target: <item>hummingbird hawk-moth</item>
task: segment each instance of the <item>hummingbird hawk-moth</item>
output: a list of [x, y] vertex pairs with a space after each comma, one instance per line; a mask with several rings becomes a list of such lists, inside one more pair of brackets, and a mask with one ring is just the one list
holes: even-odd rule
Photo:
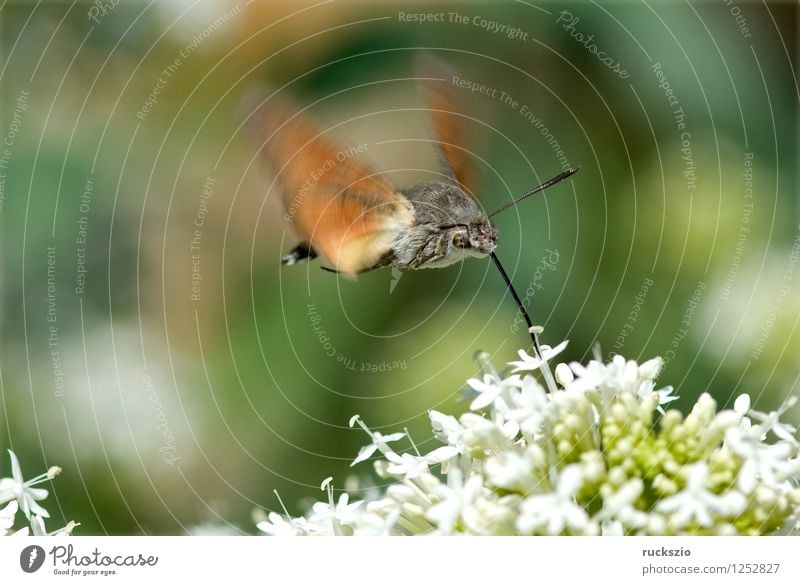
[[489, 220], [494, 214], [574, 174], [578, 169], [569, 169], [490, 214], [485, 214], [471, 195], [475, 187], [475, 173], [466, 149], [465, 117], [459, 113], [453, 84], [454, 70], [440, 61], [428, 57], [422, 61], [419, 71], [419, 83], [429, 114], [429, 125], [442, 167], [444, 179], [399, 188], [351, 149], [342, 146], [291, 103], [273, 94], [266, 98], [250, 97], [243, 108], [248, 124], [262, 144], [263, 158], [276, 178], [286, 213], [301, 240], [281, 261], [285, 266], [319, 257], [331, 265], [328, 269], [348, 277], [388, 266], [403, 270], [445, 267], [469, 257], [491, 256], [528, 324], [535, 350], [540, 353], [536, 330], [495, 253], [499, 233]]

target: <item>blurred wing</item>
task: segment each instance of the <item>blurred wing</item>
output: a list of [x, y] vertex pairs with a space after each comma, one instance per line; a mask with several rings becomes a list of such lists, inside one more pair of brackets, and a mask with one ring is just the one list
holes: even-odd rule
[[295, 107], [272, 96], [267, 100], [250, 98], [244, 108], [259, 139], [266, 141], [263, 152], [267, 162], [281, 183], [283, 202], [297, 232], [338, 271], [350, 276], [371, 267], [389, 252], [397, 235], [412, 224], [414, 216], [411, 203], [357, 154], [357, 150], [343, 146], [327, 136]]
[[420, 61], [418, 68], [421, 93], [429, 111], [429, 122], [439, 155], [443, 164], [453, 180], [459, 183], [466, 192], [471, 193], [475, 185], [475, 174], [467, 152], [463, 147], [467, 144], [467, 134], [464, 127], [464, 118], [458, 114], [458, 101], [452, 79], [459, 76], [455, 70], [443, 62], [426, 54]]

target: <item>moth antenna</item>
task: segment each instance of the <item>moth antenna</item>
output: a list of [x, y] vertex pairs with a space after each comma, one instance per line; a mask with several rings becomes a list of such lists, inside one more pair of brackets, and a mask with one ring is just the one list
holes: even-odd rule
[[515, 205], [530, 196], [540, 192], [577, 173], [580, 167], [571, 168], [517, 197], [510, 202], [502, 206], [486, 216], [489, 218], [510, 207]]
[[523, 315], [528, 327], [536, 354], [539, 358], [543, 357], [539, 343], [538, 337], [531, 319], [515, 289], [508, 275], [504, 269], [497, 256], [494, 252], [491, 252], [491, 257], [495, 265], [498, 269], [509, 291], [517, 304], [518, 308]]

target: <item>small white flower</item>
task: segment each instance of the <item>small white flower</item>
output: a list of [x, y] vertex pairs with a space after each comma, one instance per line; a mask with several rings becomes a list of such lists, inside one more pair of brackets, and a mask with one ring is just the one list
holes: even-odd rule
[[580, 464], [571, 464], [561, 470], [555, 492], [534, 495], [525, 499], [520, 506], [520, 514], [517, 520], [517, 527], [523, 534], [529, 534], [537, 530], [544, 529], [548, 535], [559, 535], [566, 529], [579, 533], [584, 531], [591, 525], [588, 515], [584, 509], [575, 503], [574, 497], [582, 482]]
[[430, 497], [430, 493], [434, 492], [438, 487], [442, 483], [439, 478], [430, 474], [426, 474], [412, 480], [408, 480], [390, 485], [387, 488], [386, 492], [387, 498], [381, 501], [381, 507], [384, 507], [396, 504], [414, 508], [421, 511], [428, 508], [431, 504]]
[[509, 490], [527, 491], [534, 482], [537, 463], [544, 465], [546, 460], [545, 454], [539, 445], [533, 444], [523, 452], [513, 451], [505, 451], [485, 462], [484, 469], [487, 479], [492, 485]]
[[339, 498], [338, 502], [334, 505], [326, 502], [317, 502], [313, 504], [312, 509], [313, 512], [309, 518], [312, 523], [317, 522], [336, 521], [342, 524], [348, 524], [354, 522], [357, 517], [357, 511], [362, 505], [364, 501], [357, 501], [349, 504], [349, 495], [346, 493], [342, 493]]
[[738, 487], [745, 493], [749, 494], [755, 489], [758, 479], [772, 487], [780, 487], [785, 480], [800, 471], [800, 461], [790, 459], [796, 450], [792, 444], [787, 442], [781, 442], [771, 445], [762, 443], [759, 437], [750, 432], [744, 431], [739, 428], [729, 428], [725, 434], [725, 441], [731, 450], [742, 458], [743, 462], [737, 482]]
[[304, 518], [292, 519], [287, 520], [285, 517], [275, 512], [270, 512], [267, 519], [257, 523], [257, 528], [268, 535], [277, 536], [294, 536], [307, 534], [307, 532], [304, 528], [306, 522]]
[[57, 467], [51, 467], [47, 472], [24, 482], [19, 462], [13, 451], [8, 450], [11, 463], [12, 478], [6, 478], [0, 479], [0, 505], [16, 498], [20, 508], [29, 520], [33, 514], [46, 518], [50, 517], [49, 513], [36, 502], [43, 500], [49, 495], [46, 489], [32, 487], [38, 484], [52, 480], [61, 470]]
[[402, 476], [409, 479], [417, 477], [428, 471], [429, 467], [429, 462], [425, 457], [413, 455], [409, 453], [395, 454], [397, 453], [390, 453], [385, 457], [389, 463], [386, 467], [386, 471], [392, 474]]
[[663, 366], [663, 358], [657, 357], [646, 361], [638, 366], [638, 372], [640, 377], [646, 379], [655, 379], [659, 374]]
[[687, 467], [687, 481], [686, 486], [681, 492], [660, 501], [656, 507], [658, 511], [669, 514], [671, 523], [678, 528], [682, 528], [693, 522], [703, 527], [711, 527], [714, 523], [713, 515], [733, 516], [742, 511], [746, 503], [746, 499], [743, 494], [735, 490], [731, 490], [721, 495], [714, 494], [708, 490], [706, 486], [709, 476], [708, 465], [702, 461]]
[[508, 432], [508, 427], [498, 421], [486, 418], [473, 413], [465, 413], [460, 418], [460, 422], [464, 429], [463, 440], [465, 449], [474, 456], [481, 454], [496, 453], [506, 449], [512, 444]]
[[471, 389], [478, 393], [470, 405], [471, 410], [480, 410], [485, 408], [499, 406], [502, 410], [503, 406], [495, 403], [504, 400], [504, 392], [509, 389], [518, 387], [520, 383], [520, 378], [515, 374], [504, 379], [500, 379], [491, 374], [485, 374], [482, 381], [474, 378], [467, 380], [467, 383]]
[[751, 402], [748, 394], [742, 394], [734, 401], [734, 411], [739, 417], [739, 426], [742, 431], [749, 431], [752, 426], [752, 420], [746, 416], [750, 409]]
[[34, 515], [31, 520], [32, 536], [69, 536], [78, 524], [72, 521], [68, 522], [67, 525], [59, 529], [48, 533], [45, 527], [44, 521], [41, 517]]
[[386, 467], [387, 472], [396, 475], [404, 476], [407, 479], [414, 479], [426, 473], [431, 465], [438, 464], [453, 458], [458, 455], [459, 451], [455, 448], [450, 446], [445, 446], [439, 448], [424, 456], [418, 456], [407, 453], [398, 454], [396, 453], [390, 453], [386, 454], [386, 458], [389, 463]]
[[574, 379], [574, 375], [572, 371], [567, 364], [559, 363], [555, 369], [555, 379], [563, 388], [567, 388]]
[[0, 536], [4, 536], [10, 533], [14, 523], [16, 514], [18, 510], [18, 502], [15, 500], [11, 500], [6, 506], [0, 509]]
[[405, 437], [407, 433], [401, 432], [384, 435], [379, 432], [369, 432], [372, 440], [371, 444], [363, 446], [360, 450], [357, 456], [351, 464], [351, 467], [370, 458], [375, 452], [379, 450], [385, 454], [390, 449], [386, 443], [397, 441]]
[[402, 513], [402, 508], [395, 503], [385, 516], [369, 511], [361, 515], [358, 523], [354, 528], [354, 535], [377, 536], [387, 536], [395, 534], [397, 523]]
[[[587, 366], [574, 362], [569, 365], [576, 377], [575, 381], [570, 384], [570, 390], [583, 392], [599, 390], [602, 403], [606, 404], [616, 395], [625, 392], [631, 392], [638, 395], [643, 383], [653, 380], [654, 376], [658, 374], [661, 366], [661, 359], [650, 360], [640, 366], [633, 360], [626, 361], [624, 357], [618, 354], [612, 358], [612, 363], [606, 364], [593, 360]], [[641, 390], [645, 392], [651, 391], [654, 387], [648, 384]], [[669, 398], [668, 391], [663, 398]]]
[[734, 403], [734, 411], [741, 416], [745, 416], [750, 409], [751, 400], [748, 394], [742, 394], [737, 397]]
[[798, 400], [796, 396], [789, 396], [777, 410], [766, 413], [751, 410], [749, 412], [751, 419], [759, 423], [752, 431], [758, 432], [762, 438], [767, 436], [768, 432], [772, 432], [777, 438], [792, 444], [796, 447], [800, 445], [795, 437], [797, 430], [795, 427], [787, 423], [780, 422], [780, 417], [788, 410], [796, 404]]
[[463, 436], [465, 430], [455, 417], [433, 410], [429, 412], [429, 417], [434, 435], [437, 439], [454, 447], [460, 451], [464, 449]]
[[605, 497], [603, 501], [603, 507], [595, 519], [603, 521], [603, 525], [614, 520], [620, 523], [620, 529], [624, 526], [636, 529], [646, 525], [648, 518], [646, 513], [635, 508], [634, 504], [643, 492], [644, 484], [640, 478], [633, 478], [624, 484], [614, 493]]
[[508, 411], [505, 415], [507, 419], [517, 422], [521, 431], [528, 437], [535, 437], [539, 432], [544, 422], [552, 409], [548, 395], [538, 382], [531, 376], [525, 376], [522, 381], [522, 387], [509, 393], [510, 404]]
[[521, 361], [510, 362], [510, 365], [515, 367], [512, 373], [523, 371], [532, 371], [537, 370], [546, 362], [548, 362], [561, 353], [568, 346], [568, 341], [564, 341], [554, 348], [547, 345], [541, 345], [542, 357], [532, 356], [523, 350], [518, 351]]
[[654, 393], [658, 394], [659, 400], [659, 404], [657, 408], [660, 413], [664, 414], [663, 406], [680, 398], [677, 396], [670, 396], [675, 389], [671, 386], [667, 386], [659, 390], [655, 391], [655, 384], [653, 380], [644, 380], [637, 389], [637, 394], [640, 398], [645, 399]]
[[615, 355], [610, 364], [604, 364], [598, 361], [591, 360], [587, 366], [574, 362], [570, 363], [569, 366], [576, 378], [570, 385], [570, 390], [574, 392], [584, 392], [605, 386], [614, 389], [621, 387], [620, 381], [625, 364], [624, 358], [619, 355]]
[[436, 524], [439, 532], [443, 534], [451, 534], [457, 521], [464, 516], [464, 522], [474, 525], [476, 512], [474, 505], [484, 490], [482, 479], [480, 475], [473, 475], [464, 483], [462, 473], [457, 472], [453, 474], [452, 486], [442, 484], [435, 490], [434, 495], [439, 501], [428, 509], [426, 514], [427, 518]]
[[624, 536], [624, 528], [621, 522], [617, 520], [607, 521], [601, 524], [601, 536]]

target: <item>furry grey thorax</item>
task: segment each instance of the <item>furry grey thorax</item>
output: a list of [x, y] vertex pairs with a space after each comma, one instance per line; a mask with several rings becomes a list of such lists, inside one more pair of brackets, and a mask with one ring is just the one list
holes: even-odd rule
[[393, 258], [390, 264], [400, 269], [436, 268], [450, 265], [469, 257], [486, 257], [496, 248], [498, 235], [486, 216], [478, 207], [475, 201], [453, 181], [423, 183], [402, 191], [412, 203], [415, 215], [414, 225], [397, 237], [392, 248]]

